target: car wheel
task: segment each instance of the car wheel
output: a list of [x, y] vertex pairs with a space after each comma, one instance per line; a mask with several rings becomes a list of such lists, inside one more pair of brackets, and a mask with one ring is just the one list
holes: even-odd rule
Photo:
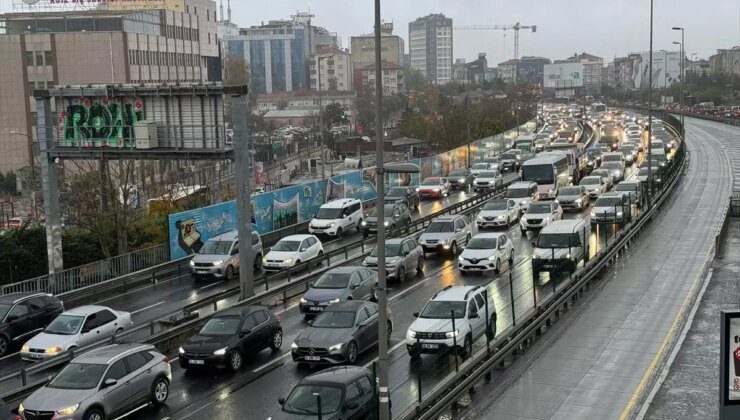
[[408, 351], [408, 353], [411, 359], [414, 360], [418, 360], [418, 359], [420, 356], [420, 351], [419, 349], [409, 348]]
[[8, 351], [9, 345], [9, 341], [7, 337], [2, 335], [0, 335], [0, 356], [3, 356]]
[[338, 238], [342, 236], [342, 229], [343, 228], [339, 227], [338, 226], [336, 235]]
[[234, 372], [238, 372], [241, 368], [243, 363], [243, 359], [240, 351], [234, 350], [229, 354], [228, 361], [229, 369]]
[[490, 318], [486, 333], [489, 340], [491, 340], [495, 338], [497, 329], [496, 324], [496, 316], [494, 313]]
[[359, 219], [356, 226], [356, 230], [359, 232], [360, 232], [362, 223], [362, 219]]
[[424, 268], [424, 260], [423, 256], [420, 256], [417, 262], [417, 273], [422, 274], [423, 274]]
[[154, 406], [159, 406], [163, 405], [166, 401], [168, 397], [169, 393], [169, 384], [167, 380], [162, 377], [158, 377], [152, 385], [150, 400]]
[[467, 358], [469, 358], [472, 354], [472, 339], [470, 335], [467, 335], [464, 342], [462, 350], [462, 357], [466, 359]]
[[453, 256], [457, 254], [457, 250], [458, 251], [456, 242], [452, 242], [451, 247], [451, 253]]
[[512, 222], [510, 216], [507, 216], [507, 222], [506, 224], [507, 228], [511, 226]]
[[260, 254], [258, 254], [255, 256], [255, 260], [253, 265], [254, 271], [259, 271], [262, 267], [262, 260], [263, 256]]
[[377, 284], [373, 289], [371, 293], [371, 297], [370, 299], [371, 301], [376, 303], [378, 302], [377, 289]]
[[356, 362], [358, 350], [355, 342], [350, 342], [347, 348], [347, 356], [346, 356], [348, 364], [352, 365]]
[[279, 350], [282, 345], [283, 335], [281, 330], [278, 329], [273, 332], [272, 337], [270, 341], [269, 346], [273, 351], [275, 351]]
[[227, 281], [232, 280], [234, 277], [234, 270], [233, 266], [229, 265], [226, 269], [225, 276]]
[[495, 269], [494, 268], [495, 273], [500, 273], [500, 258], [497, 258], [496, 262]]
[[99, 409], [98, 408], [94, 408], [85, 413], [84, 419], [87, 420], [104, 420], [104, 416], [103, 412]]
[[397, 271], [397, 277], [400, 282], [403, 282], [405, 279], [405, 267], [402, 265], [400, 265]]
[[510, 264], [513, 264], [514, 260], [514, 253], [513, 248], [510, 252], [508, 260]]

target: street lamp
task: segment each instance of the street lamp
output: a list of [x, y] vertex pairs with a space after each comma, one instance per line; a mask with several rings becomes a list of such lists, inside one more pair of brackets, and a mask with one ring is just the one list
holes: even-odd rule
[[681, 90], [680, 99], [681, 113], [680, 118], [681, 120], [682, 130], [685, 130], [684, 123], [684, 99], [685, 77], [685, 72], [684, 70], [685, 66], [684, 62], [685, 62], [684, 32], [685, 32], [683, 27], [672, 27], [672, 30], [677, 31], [681, 31], [681, 43], [675, 42], [672, 43], [680, 45], [681, 65], [680, 69], [681, 79]]
[[652, 99], [653, 82], [652, 78], [653, 72], [653, 20], [654, 0], [650, 0], [650, 20], [649, 43], [649, 70], [648, 99], [648, 145], [647, 149], [648, 165], [648, 171], [647, 175], [648, 187], [646, 201], [648, 210], [651, 208], [652, 188], [652, 154], [651, 150], [652, 130], [652, 112], [653, 108]]
[[[319, 130], [320, 138], [322, 143], [321, 147], [323, 148], [325, 145], [324, 137], [323, 116], [322, 96], [321, 91], [321, 60], [324, 58], [332, 58], [336, 55], [334, 54], [324, 56], [320, 55], [317, 56], [317, 86], [319, 105]], [[322, 151], [322, 179], [326, 178], [325, 177], [324, 163], [325, 159], [324, 153]]]
[[[33, 140], [32, 136], [26, 133], [11, 130], [9, 133], [12, 135], [16, 135], [26, 137], [28, 141], [29, 157], [29, 161], [31, 168], [31, 178], [32, 184], [35, 180], [35, 169], [33, 144], [34, 140]], [[33, 183], [32, 186], [33, 189]]]

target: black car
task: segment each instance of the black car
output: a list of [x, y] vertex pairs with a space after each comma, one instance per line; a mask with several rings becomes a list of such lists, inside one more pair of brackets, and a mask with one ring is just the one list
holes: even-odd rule
[[460, 190], [467, 189], [472, 186], [475, 176], [466, 168], [451, 170], [447, 178], [450, 183], [451, 189], [455, 189]]
[[[410, 211], [406, 205], [402, 203], [390, 203], [386, 202], [384, 206], [384, 221], [387, 231], [391, 231], [397, 228], [402, 228], [406, 230], [411, 223], [411, 216]], [[361, 224], [361, 230], [364, 237], [368, 236], [372, 233], [377, 233], [377, 209], [373, 209]]]
[[179, 348], [179, 362], [181, 367], [185, 369], [203, 367], [225, 367], [233, 371], [241, 370], [245, 356], [256, 353], [266, 348], [270, 348], [274, 351], [279, 350], [282, 344], [282, 329], [280, 319], [266, 308], [261, 306], [247, 306], [249, 307], [233, 308], [219, 312], [208, 320], [199, 332]]
[[411, 210], [418, 209], [420, 201], [418, 193], [414, 187], [405, 186], [407, 187], [390, 187], [385, 194], [384, 199], [385, 203], [403, 203]]
[[63, 303], [51, 294], [35, 293], [13, 293], [0, 296], [0, 356], [6, 354], [17, 343], [26, 341], [38, 332], [42, 330], [54, 319], [64, 311]]
[[[376, 405], [377, 399], [372, 375], [369, 369], [362, 367], [348, 367], [329, 368], [308, 376], [293, 388], [287, 398], [279, 398], [278, 401], [282, 409], [281, 415], [272, 418], [295, 419], [316, 418], [320, 406], [321, 416], [324, 420], [353, 419], [365, 419], [370, 418]], [[320, 398], [321, 405], [317, 404]]]
[[[308, 328], [299, 334], [292, 346], [292, 356], [294, 361], [300, 363], [323, 364], [355, 363], [359, 354], [378, 345], [378, 305], [372, 302], [362, 301], [347, 301], [331, 305], [326, 308], [310, 323]], [[388, 334], [386, 339], [390, 338], [392, 327], [390, 313], [388, 313]]]

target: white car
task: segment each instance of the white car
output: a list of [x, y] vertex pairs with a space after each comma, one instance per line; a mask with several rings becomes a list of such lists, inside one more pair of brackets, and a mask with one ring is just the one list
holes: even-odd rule
[[471, 271], [492, 271], [499, 272], [502, 261], [509, 261], [510, 267], [513, 262], [514, 256], [513, 242], [504, 232], [498, 233], [480, 233], [474, 236], [461, 254], [458, 260], [458, 266], [462, 274]]
[[590, 175], [581, 179], [579, 185], [585, 187], [590, 197], [594, 198], [607, 191], [608, 189], [608, 183], [607, 179], [603, 176], [599, 175]]
[[476, 222], [479, 229], [502, 227], [507, 227], [519, 218], [519, 207], [514, 199], [493, 199], [484, 204], [476, 219]]
[[276, 271], [292, 267], [323, 255], [323, 248], [322, 244], [316, 236], [312, 235], [299, 234], [288, 236], [277, 242], [263, 258], [263, 269], [267, 271]]
[[[589, 174], [592, 176], [600, 176], [604, 178], [606, 182], [607, 186], [607, 190], [611, 189], [616, 182], [613, 175], [611, 171], [607, 169], [596, 169]], [[603, 162], [601, 167], [603, 168]]]
[[539, 201], [541, 202], [531, 203], [528, 209], [522, 216], [520, 222], [520, 229], [523, 233], [529, 230], [541, 229], [553, 221], [562, 219], [563, 211], [559, 204], [553, 201]]
[[492, 171], [481, 171], [475, 179], [473, 183], [473, 189], [475, 192], [484, 191], [495, 188], [500, 187], [503, 183], [503, 177], [500, 172], [496, 171]]
[[310, 221], [308, 229], [309, 233], [319, 235], [326, 235], [336, 237], [340, 237], [344, 231], [354, 228], [359, 231], [363, 218], [363, 210], [362, 203], [359, 199], [353, 198], [344, 198], [330, 201], [321, 206], [312, 220]]
[[481, 162], [473, 164], [470, 168], [470, 171], [474, 176], [478, 176], [481, 172], [485, 171], [489, 171], [497, 169], [498, 164], [495, 164], [487, 162]]
[[23, 361], [37, 361], [58, 355], [71, 349], [83, 347], [106, 339], [132, 326], [131, 313], [113, 310], [107, 307], [94, 305], [87, 305], [66, 311], [59, 315], [43, 330], [23, 345], [20, 354]]
[[533, 182], [519, 181], [508, 186], [505, 192], [504, 197], [508, 199], [513, 199], [518, 203], [520, 212], [525, 212], [531, 202], [537, 202], [539, 196], [537, 183]]

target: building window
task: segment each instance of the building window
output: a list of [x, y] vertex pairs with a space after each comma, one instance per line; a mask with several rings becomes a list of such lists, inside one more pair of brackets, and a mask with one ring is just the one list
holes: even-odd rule
[[25, 53], [26, 57], [26, 65], [29, 66], [33, 66], [34, 64], [34, 54], [32, 51], [28, 51]]
[[41, 52], [35, 52], [35, 65], [38, 66], [43, 66], [43, 53]]
[[48, 65], [52, 65], [52, 52], [50, 51], [45, 51], [44, 53], [44, 57], [45, 65], [50, 66]]

